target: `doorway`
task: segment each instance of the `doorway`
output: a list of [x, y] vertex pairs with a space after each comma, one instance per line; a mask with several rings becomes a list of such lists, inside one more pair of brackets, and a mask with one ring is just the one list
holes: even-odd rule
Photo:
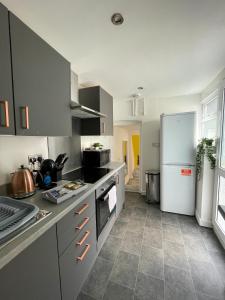
[[114, 134], [113, 149], [112, 156], [113, 160], [125, 162], [125, 187], [126, 191], [136, 192], [140, 192], [141, 183], [140, 177], [141, 145], [141, 123], [139, 122], [124, 121], [118, 123], [114, 125]]
[[140, 134], [135, 133], [137, 134], [131, 134], [131, 155], [133, 156], [132, 161], [133, 161], [132, 176], [131, 175], [125, 187], [127, 191], [139, 191], [140, 179], [140, 170], [139, 166], [140, 158]]

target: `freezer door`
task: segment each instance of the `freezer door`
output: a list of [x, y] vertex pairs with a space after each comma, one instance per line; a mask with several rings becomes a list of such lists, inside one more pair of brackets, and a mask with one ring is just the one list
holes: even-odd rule
[[196, 114], [193, 112], [189, 113], [185, 113], [170, 115], [162, 115], [161, 118], [161, 164], [186, 164], [195, 165], [195, 144], [196, 136], [195, 138], [196, 130]]
[[160, 195], [161, 193], [161, 210], [163, 211], [181, 214], [189, 215], [193, 216], [195, 212], [195, 167], [179, 166], [172, 166], [163, 165], [161, 168]]

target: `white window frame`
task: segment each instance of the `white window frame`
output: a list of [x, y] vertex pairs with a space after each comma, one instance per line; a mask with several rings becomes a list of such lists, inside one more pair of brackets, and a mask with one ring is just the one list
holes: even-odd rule
[[[201, 131], [200, 133], [202, 138], [206, 136], [203, 135], [203, 131], [204, 125], [205, 124], [209, 121], [214, 120], [216, 121], [216, 133], [215, 138], [217, 138], [218, 126], [218, 121], [219, 103], [219, 89], [216, 89], [201, 101]], [[205, 110], [209, 103], [214, 101], [216, 100], [217, 109], [215, 113], [210, 115], [211, 116], [205, 116]]]

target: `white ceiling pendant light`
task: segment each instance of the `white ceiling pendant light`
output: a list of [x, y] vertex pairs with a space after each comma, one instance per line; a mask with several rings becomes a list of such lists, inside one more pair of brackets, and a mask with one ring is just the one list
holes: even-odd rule
[[138, 87], [138, 92], [132, 95], [131, 98], [131, 108], [132, 116], [136, 117], [139, 116], [144, 116], [144, 98], [142, 94], [143, 87]]

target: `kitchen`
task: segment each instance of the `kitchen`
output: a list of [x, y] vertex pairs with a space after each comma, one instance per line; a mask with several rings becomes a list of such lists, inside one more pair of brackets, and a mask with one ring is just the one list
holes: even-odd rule
[[[180, 211], [163, 206], [168, 200], [163, 194], [161, 212], [158, 205], [150, 205], [145, 202], [145, 170], [160, 168], [160, 115], [196, 111], [197, 115], [197, 126], [207, 126], [213, 117], [201, 119], [201, 111], [215, 99], [222, 99], [224, 71], [219, 72], [225, 65], [218, 64], [194, 90], [193, 80], [201, 80], [194, 75], [188, 86], [182, 89], [185, 78], [177, 77], [177, 91], [168, 75], [169, 88], [160, 85], [163, 75], [159, 69], [150, 85], [143, 73], [144, 103], [141, 96], [129, 97], [140, 83], [136, 76], [131, 75], [125, 85], [123, 70], [120, 76], [117, 71], [121, 61], [119, 55], [109, 63], [107, 50], [119, 54], [118, 40], [127, 49], [135, 45], [125, 39], [127, 27], [138, 10], [136, 5], [129, 7], [128, 1], [123, 1], [119, 10], [127, 12], [121, 17], [114, 4], [103, 5], [92, 3], [70, 2], [67, 7], [61, 3], [46, 0], [44, 11], [39, 2], [23, 0], [20, 4], [12, 0], [4, 0], [0, 6], [1, 25], [0, 62], [1, 71], [0, 78], [0, 193], [3, 202], [5, 195], [17, 197], [31, 196], [21, 201], [2, 203], [2, 210], [11, 205], [15, 211], [30, 212], [30, 221], [18, 228], [13, 223], [6, 231], [2, 230], [2, 244], [0, 248], [0, 265], [1, 299], [134, 299], [224, 299], [224, 283], [221, 279], [225, 271], [222, 224], [217, 224], [217, 216], [223, 216], [223, 202], [212, 202], [212, 180], [205, 176], [223, 176], [223, 167], [216, 166], [216, 174], [211, 175], [205, 164], [201, 178], [197, 183], [197, 203], [192, 212]], [[122, 159], [115, 163], [115, 145], [112, 138], [114, 123], [124, 121], [141, 121], [140, 193], [125, 193], [124, 180], [125, 165]], [[70, 45], [73, 32], [72, 20], [76, 20], [76, 33], [80, 32], [80, 42]], [[149, 4], [143, 3], [140, 17], [144, 20], [141, 28], [149, 18]], [[141, 55], [141, 62], [136, 61], [133, 69], [129, 61], [126, 76], [136, 68], [140, 70], [146, 62]], [[87, 6], [90, 10], [87, 24], [94, 32], [81, 30]], [[135, 22], [130, 29], [137, 40], [141, 31]], [[100, 38], [99, 32], [105, 33], [100, 45], [107, 47], [100, 51], [94, 38]], [[162, 4], [152, 3], [159, 15], [167, 10]], [[209, 21], [209, 26], [222, 26], [214, 14]], [[18, 196], [18, 181], [23, 177], [23, 194]], [[180, 14], [185, 13], [174, 0], [171, 9], [179, 6]], [[218, 3], [217, 14], [222, 11], [223, 3]], [[205, 206], [209, 207], [207, 218], [203, 215]], [[52, 14], [52, 5], [56, 5], [56, 15]], [[223, 55], [218, 52], [218, 60], [223, 61]], [[141, 110], [132, 111], [134, 107], [143, 106]], [[61, 13], [67, 16], [63, 25]], [[127, 62], [125, 50], [121, 59]], [[33, 171], [33, 178], [29, 173], [27, 166]], [[188, 9], [195, 11], [193, 2]], [[203, 196], [204, 192], [208, 193], [207, 202]], [[177, 54], [178, 70], [181, 63]], [[203, 270], [212, 269], [211, 275]], [[158, 21], [151, 14], [153, 23]], [[211, 7], [209, 2], [205, 14]], [[218, 111], [223, 109], [218, 103]], [[204, 180], [209, 180], [210, 184], [205, 184]], [[143, 9], [147, 4], [146, 15]], [[216, 97], [212, 92], [219, 91]], [[195, 181], [192, 188], [195, 193]], [[189, 174], [194, 179], [194, 172]], [[113, 43], [107, 37], [111, 36]]]

